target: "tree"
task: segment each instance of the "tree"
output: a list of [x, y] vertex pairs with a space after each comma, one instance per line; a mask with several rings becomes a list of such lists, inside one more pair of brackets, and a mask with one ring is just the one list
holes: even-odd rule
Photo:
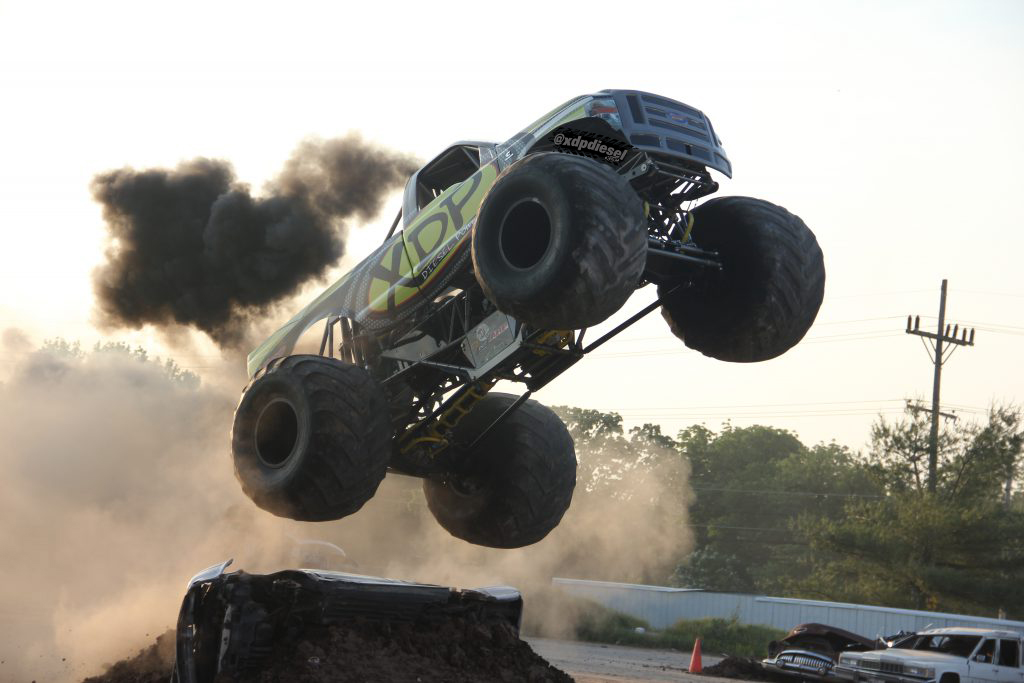
[[1021, 617], [1024, 603], [1024, 584], [1012, 578], [1024, 575], [1024, 512], [1008, 508], [1004, 494], [1005, 482], [1019, 471], [1024, 430], [1019, 409], [993, 406], [986, 424], [947, 425], [941, 434], [936, 492], [929, 493], [924, 475], [927, 469], [927, 420], [912, 411], [894, 425], [880, 419], [873, 429], [871, 449], [864, 466], [886, 493], [882, 498], [851, 501], [845, 507], [845, 517], [828, 519], [805, 515], [799, 526], [815, 551], [811, 573], [796, 589], [821, 597], [923, 609], [958, 611], [996, 616], [1002, 607]]
[[[1004, 483], [1014, 479], [1021, 463], [1021, 448], [1024, 443], [1024, 420], [1019, 409], [1006, 406], [992, 406], [986, 425], [966, 424], [946, 425], [940, 430], [936, 493], [940, 498], [952, 502], [968, 503], [999, 498], [1004, 492]], [[868, 464], [875, 478], [884, 485], [889, 494], [912, 493], [922, 496], [927, 490], [927, 460], [930, 420], [922, 411], [909, 408], [904, 418], [893, 424], [882, 418], [873, 426]]]
[[[667, 487], [687, 503], [686, 485], [688, 470], [685, 460], [681, 457], [675, 440], [661, 433], [660, 425], [647, 424], [631, 429], [627, 438], [620, 414], [556, 405], [555, 410], [565, 423], [574, 441], [578, 457], [577, 490], [589, 493], [602, 493], [624, 500], [652, 487], [644, 485], [656, 479], [660, 482], [659, 491]], [[621, 484], [628, 479], [629, 486]]]
[[[631, 429], [627, 436], [619, 414], [577, 408], [556, 407], [574, 439], [578, 460], [577, 483], [572, 506], [562, 524], [562, 531], [571, 533], [581, 553], [577, 556], [563, 556], [566, 566], [586, 567], [587, 578], [646, 583], [666, 583], [678, 562], [692, 547], [691, 531], [687, 523], [687, 508], [691, 500], [687, 483], [689, 468], [672, 438], [662, 433], [659, 426], [647, 424]], [[606, 554], [610, 548], [618, 549], [613, 559]], [[593, 561], [604, 552], [604, 561]]]
[[841, 515], [845, 503], [852, 495], [880, 496], [880, 490], [846, 448], [834, 443], [805, 447], [791, 432], [763, 426], [736, 428], [729, 425], [718, 435], [699, 425], [679, 433], [679, 446], [691, 462], [693, 473], [691, 481], [697, 500], [691, 509], [691, 520], [696, 526], [698, 551], [676, 571], [675, 581], [683, 585], [741, 592], [783, 592], [795, 574], [806, 570], [807, 544], [793, 528], [802, 513], [832, 519]]

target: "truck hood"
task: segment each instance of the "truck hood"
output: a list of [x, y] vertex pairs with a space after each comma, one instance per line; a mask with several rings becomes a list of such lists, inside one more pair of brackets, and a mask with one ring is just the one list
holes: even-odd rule
[[[806, 647], [810, 644], [816, 644], [821, 640], [826, 640], [835, 652], [852, 651], [865, 651], [874, 650], [877, 646], [875, 640], [835, 627], [819, 623], [804, 623], [794, 627], [780, 643], [780, 647]], [[809, 649], [821, 649], [813, 647]]]
[[888, 650], [865, 653], [859, 660], [860, 664], [866, 661], [897, 660], [904, 664], [929, 666], [935, 663], [954, 661], [965, 661], [965, 658], [943, 653], [921, 650], [914, 650], [898, 648], [888, 649]]

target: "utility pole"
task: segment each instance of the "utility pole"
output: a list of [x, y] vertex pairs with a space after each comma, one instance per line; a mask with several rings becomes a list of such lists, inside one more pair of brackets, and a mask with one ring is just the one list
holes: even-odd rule
[[[949, 325], [945, 321], [947, 290], [947, 280], [942, 279], [938, 323], [936, 333], [920, 330], [920, 316], [915, 316], [913, 330], [911, 326], [911, 316], [908, 315], [906, 333], [930, 339], [934, 352], [934, 371], [932, 405], [931, 410], [923, 409], [931, 413], [931, 429], [929, 443], [928, 491], [933, 493], [936, 489], [940, 403], [941, 368], [957, 346], [974, 346], [975, 330], [971, 327], [969, 337], [966, 326], [962, 331], [962, 335], [958, 338], [960, 332], [959, 325], [953, 326], [952, 333]], [[949, 345], [948, 352], [944, 357], [943, 344]]]

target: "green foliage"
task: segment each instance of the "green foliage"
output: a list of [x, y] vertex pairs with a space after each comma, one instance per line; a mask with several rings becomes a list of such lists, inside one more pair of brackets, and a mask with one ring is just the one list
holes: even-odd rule
[[[625, 499], [656, 487], [644, 486], [657, 478], [661, 489], [667, 487], [685, 499], [688, 469], [674, 439], [661, 433], [661, 426], [648, 424], [633, 428], [627, 438], [622, 423], [622, 417], [616, 413], [605, 413], [595, 410], [555, 405], [553, 409], [562, 418], [574, 440], [579, 458], [577, 477], [577, 492], [605, 494], [613, 498]], [[627, 477], [631, 483], [628, 487], [620, 485]]]
[[1009, 484], [1020, 472], [1024, 427], [1018, 410], [994, 406], [985, 425], [948, 425], [941, 434], [936, 491], [930, 494], [927, 484], [928, 421], [912, 412], [894, 425], [881, 419], [872, 432], [872, 447], [863, 467], [884, 490], [884, 498], [850, 501], [839, 519], [803, 514], [797, 527], [811, 545], [810, 572], [791, 586], [796, 592], [826, 598], [892, 606], [997, 616], [1001, 608], [1012, 618], [1024, 618], [1024, 586], [1018, 578], [1024, 574], [1024, 511], [1015, 506]]
[[791, 432], [762, 426], [739, 428], [728, 426], [718, 435], [703, 427], [693, 427], [680, 433], [678, 443], [692, 464], [691, 485], [697, 498], [689, 513], [698, 538], [698, 550], [676, 570], [673, 580], [678, 585], [716, 590], [755, 593], [783, 593], [792, 578], [806, 572], [807, 543], [795, 530], [796, 521], [804, 513], [827, 519], [841, 518], [845, 502], [856, 496], [881, 496], [881, 489], [846, 448], [834, 443], [805, 447]]
[[694, 551], [684, 564], [680, 564], [676, 569], [671, 580], [674, 585], [703, 588], [711, 591], [734, 592], [739, 587], [755, 586], [755, 581], [748, 564], [739, 556], [718, 551], [715, 544], [708, 543]]
[[647, 622], [593, 603], [588, 602], [580, 611], [575, 634], [578, 640], [665, 649], [691, 650], [697, 638], [701, 638], [703, 651], [711, 653], [724, 653], [740, 656], [761, 656], [766, 654], [768, 642], [784, 637], [786, 633], [764, 626], [743, 625], [734, 620], [711, 618], [695, 620], [682, 620], [663, 630], [652, 630]]
[[[1024, 443], [1024, 420], [1019, 409], [1003, 406], [993, 406], [986, 425], [943, 423], [939, 433], [936, 492], [941, 498], [951, 503], [970, 504], [998, 498], [1004, 482], [1020, 474], [1020, 449]], [[867, 466], [873, 477], [891, 494], [925, 494], [927, 488], [930, 418], [921, 411], [910, 409], [900, 421], [891, 423], [882, 418], [873, 426]]]
[[102, 362], [106, 360], [128, 360], [138, 362], [143, 369], [158, 369], [161, 374], [174, 385], [189, 390], [197, 389], [201, 383], [198, 375], [180, 367], [173, 359], [150, 358], [148, 352], [141, 346], [132, 347], [124, 342], [97, 342], [89, 353], [83, 350], [80, 343], [76, 341], [72, 343], [62, 338], [44, 340], [40, 349], [29, 361], [24, 371], [41, 381], [61, 375], [68, 364]]
[[740, 624], [736, 619], [705, 618], [698, 620], [680, 620], [664, 632], [675, 641], [687, 645], [688, 650], [699, 636], [702, 640], [702, 651], [714, 654], [728, 654], [736, 656], [766, 656], [769, 642], [785, 637], [786, 632], [765, 626]]
[[621, 415], [573, 408], [560, 408], [581, 452], [580, 485], [588, 491], [615, 492], [624, 477], [638, 472], [663, 478], [659, 463], [689, 462], [690, 478], [685, 482], [686, 468], [677, 469], [671, 488], [684, 502], [693, 491], [688, 519], [697, 540], [695, 551], [679, 561], [670, 583], [712, 590], [759, 593], [997, 616], [1001, 608], [1016, 618], [1024, 618], [1024, 499], [1019, 482], [1024, 476], [1024, 419], [1017, 408], [994, 406], [985, 424], [944, 423], [941, 431], [936, 494], [930, 497], [927, 490], [929, 418], [910, 409], [901, 421], [880, 420], [873, 426], [869, 451], [861, 456], [834, 442], [805, 446], [791, 432], [763, 426], [739, 428], [729, 425], [716, 433], [703, 426], [692, 426], [671, 439], [654, 424], [635, 428], [625, 435]]
[[577, 639], [587, 641], [613, 643], [621, 643], [623, 638], [630, 639], [637, 635], [635, 631], [639, 627], [649, 632], [650, 628], [649, 623], [621, 612], [607, 608], [595, 602], [580, 600], [577, 608], [579, 611], [575, 627], [575, 635]]
[[59, 338], [44, 340], [40, 350], [44, 354], [67, 359], [81, 359], [85, 355], [78, 341], [71, 343], [64, 339]]

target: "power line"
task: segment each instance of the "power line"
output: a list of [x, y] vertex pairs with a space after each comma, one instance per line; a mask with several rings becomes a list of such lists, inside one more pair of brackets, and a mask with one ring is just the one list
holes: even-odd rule
[[[900, 332], [886, 331], [874, 331], [872, 332], [860, 332], [810, 337], [802, 341], [800, 345], [831, 343], [840, 343], [888, 338], [900, 336]], [[670, 349], [658, 349], [604, 353], [596, 353], [592, 358], [603, 359], [634, 357], [644, 357], [668, 355], [688, 355], [696, 353], [685, 347], [678, 347]]]
[[721, 529], [736, 530], [742, 530], [768, 532], [785, 533], [790, 533], [790, 530], [786, 529], [780, 529], [755, 527], [723, 525], [709, 524], [686, 524], [685, 526], [693, 528]]
[[816, 492], [794, 491], [755, 490], [743, 489], [737, 489], [710, 487], [697, 487], [691, 486], [692, 491], [706, 491], [717, 492], [768, 495], [802, 496], [813, 497], [845, 497], [868, 498], [882, 498], [885, 496], [878, 494], [835, 493]]
[[924, 289], [918, 289], [914, 290], [889, 291], [885, 292], [861, 292], [856, 294], [840, 295], [831, 295], [825, 298], [825, 301], [840, 299], [844, 299], [877, 296], [890, 296], [908, 294], [915, 294], [929, 292], [932, 290]]
[[[671, 410], [679, 409], [684, 410], [692, 408], [695, 409], [719, 409], [775, 407], [828, 405], [870, 403], [902, 402], [904, 398], [893, 398], [891, 399], [865, 399], [845, 401], [824, 401], [802, 402], [741, 404], [686, 406], [677, 406]], [[637, 407], [635, 408], [627, 408], [626, 410], [636, 409], [636, 410], [659, 409], [657, 408]]]
[[970, 290], [958, 290], [958, 293], [978, 294], [988, 296], [1004, 296], [1018, 298], [1024, 298], [1024, 294], [1017, 292], [1018, 293], [992, 291]]

